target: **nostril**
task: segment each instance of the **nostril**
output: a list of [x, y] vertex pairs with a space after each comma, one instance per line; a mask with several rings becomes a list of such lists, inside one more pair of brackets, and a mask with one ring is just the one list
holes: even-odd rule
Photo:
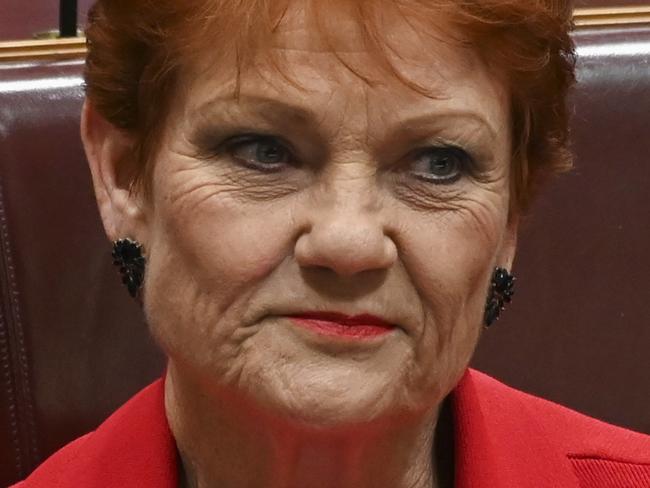
[[316, 267], [310, 268], [302, 267], [300, 271], [301, 276], [307, 286], [311, 289], [316, 291], [321, 295], [344, 301], [357, 300], [359, 297], [371, 295], [381, 288], [386, 281], [388, 270], [384, 269], [367, 270], [353, 275], [344, 276], [327, 267]]

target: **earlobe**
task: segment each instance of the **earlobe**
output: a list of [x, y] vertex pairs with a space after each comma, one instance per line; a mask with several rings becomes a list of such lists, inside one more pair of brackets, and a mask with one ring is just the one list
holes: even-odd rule
[[499, 318], [507, 303], [509, 304], [514, 294], [515, 277], [512, 272], [512, 268], [516, 252], [518, 228], [518, 217], [514, 217], [509, 219], [501, 244], [488, 290], [487, 301], [483, 321], [485, 328], [489, 328]]
[[101, 218], [108, 238], [113, 241], [123, 237], [139, 237], [143, 230], [144, 215], [140, 199], [131, 189], [129, 174], [133, 174], [134, 157], [133, 152], [133, 137], [113, 125], [97, 112], [90, 101], [86, 100], [83, 109], [81, 123], [81, 136], [88, 161]]
[[516, 253], [518, 239], [519, 217], [517, 216], [510, 216], [503, 239], [501, 247], [500, 255], [498, 259], [498, 265], [505, 268], [510, 271], [512, 271]]

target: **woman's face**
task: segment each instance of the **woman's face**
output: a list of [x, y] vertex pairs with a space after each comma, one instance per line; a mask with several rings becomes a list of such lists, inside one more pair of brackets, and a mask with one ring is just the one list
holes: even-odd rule
[[[291, 416], [317, 425], [362, 422], [384, 416], [433, 409], [458, 381], [469, 361], [479, 337], [489, 280], [495, 265], [510, 266], [514, 251], [514, 224], [509, 223], [510, 120], [507, 92], [472, 52], [430, 37], [418, 37], [404, 25], [391, 25], [401, 42], [393, 61], [401, 76], [431, 90], [436, 96], [423, 95], [380, 69], [352, 37], [343, 56], [356, 70], [373, 79], [371, 84], [352, 73], [334, 54], [323, 48], [297, 20], [281, 27], [274, 50], [285, 74], [281, 74], [265, 56], [258, 59], [255, 68], [242, 72], [239, 98], [233, 95], [235, 64], [207, 68], [210, 60], [182, 80], [155, 163], [151, 196], [131, 234], [145, 245], [148, 260], [144, 304], [150, 327], [175, 367], [219, 395], [233, 395], [284, 416]], [[395, 326], [387, 334], [361, 339], [324, 335], [299, 326], [288, 317], [322, 312], [376, 316]]]

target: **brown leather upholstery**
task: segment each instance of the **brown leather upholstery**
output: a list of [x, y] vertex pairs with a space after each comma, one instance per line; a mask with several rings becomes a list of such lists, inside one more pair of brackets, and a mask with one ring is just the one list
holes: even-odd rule
[[[163, 370], [162, 358], [150, 342], [138, 310], [121, 287], [111, 264], [110, 249], [102, 232], [78, 135], [79, 112], [82, 99], [80, 61], [73, 62], [0, 65], [0, 392], [0, 487], [23, 476], [56, 448], [98, 424], [113, 409]], [[537, 204], [530, 219], [524, 224], [516, 273], [519, 277], [517, 298], [501, 322], [484, 335], [474, 364], [521, 389], [536, 393], [609, 421], [650, 433], [650, 255], [647, 248], [650, 243], [650, 136], [650, 27], [624, 30], [584, 31], [576, 35], [582, 55], [574, 121], [577, 170], [556, 183]]]
[[163, 371], [161, 357], [149, 341], [138, 308], [126, 296], [112, 267], [109, 244], [103, 234], [78, 133], [79, 117], [82, 100], [81, 62], [0, 66], [0, 242], [2, 253], [0, 264], [1, 307], [0, 326], [0, 434], [0, 487], [26, 474], [44, 457], [72, 438], [92, 428], [118, 405]]

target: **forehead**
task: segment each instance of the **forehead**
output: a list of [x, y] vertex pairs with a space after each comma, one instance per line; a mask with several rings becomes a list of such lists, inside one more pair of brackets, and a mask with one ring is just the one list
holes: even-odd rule
[[401, 112], [426, 111], [430, 108], [472, 109], [499, 129], [503, 127], [508, 109], [508, 94], [505, 86], [495, 74], [490, 72], [476, 51], [462, 41], [462, 34], [454, 30], [441, 12], [435, 28], [420, 26], [416, 19], [408, 18], [400, 12], [380, 9], [364, 20], [347, 8], [318, 11], [308, 10], [305, 3], [295, 2], [283, 15], [268, 37], [248, 41], [256, 48], [245, 51], [231, 46], [224, 49], [204, 49], [194, 57], [190, 69], [185, 70], [184, 83], [189, 100], [186, 108], [191, 109], [210, 98], [231, 98], [234, 103], [241, 94], [278, 99], [296, 105], [306, 104], [318, 111], [330, 108], [341, 111], [342, 106], [361, 109], [379, 116], [397, 115]]

